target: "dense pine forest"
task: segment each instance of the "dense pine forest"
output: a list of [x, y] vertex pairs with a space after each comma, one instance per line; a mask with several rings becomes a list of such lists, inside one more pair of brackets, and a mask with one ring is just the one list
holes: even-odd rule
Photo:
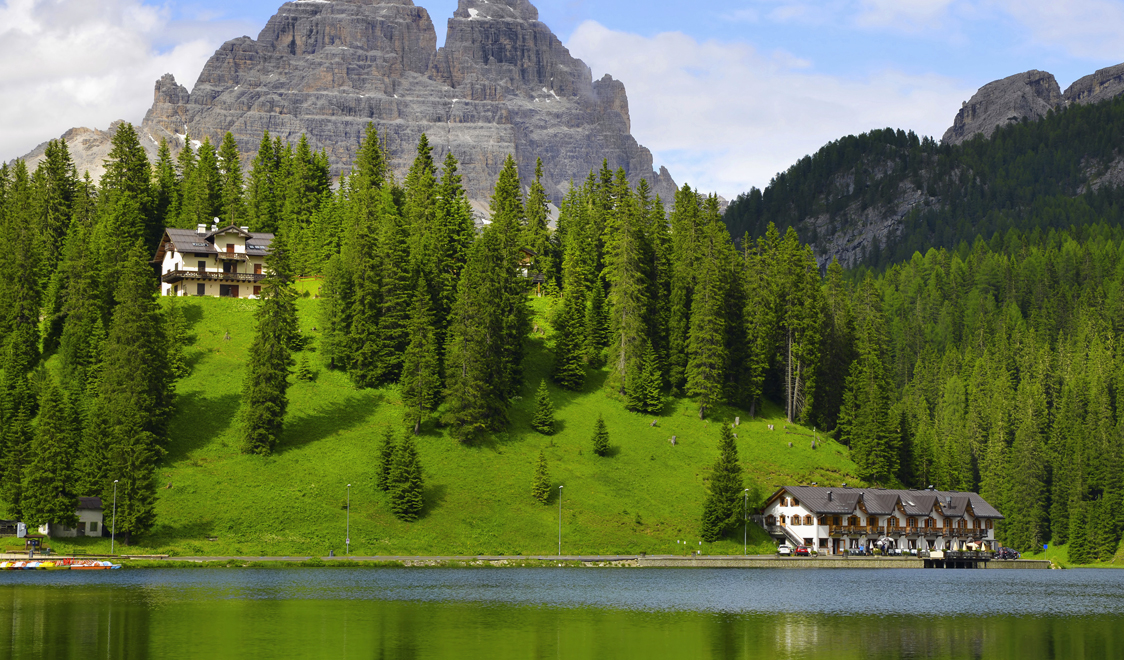
[[777, 175], [763, 191], [755, 188], [733, 200], [723, 217], [736, 240], [748, 233], [751, 238], [763, 236], [770, 222], [782, 230], [795, 226], [801, 239], [823, 254], [830, 236], [850, 226], [885, 216], [904, 203], [912, 206], [903, 219], [901, 233], [869, 246], [862, 263], [882, 269], [933, 247], [955, 248], [960, 242], [1009, 230], [1062, 229], [1101, 222], [1121, 223], [1124, 193], [1099, 181], [1124, 151], [1124, 98], [1100, 103], [1074, 106], [1037, 121], [1026, 121], [997, 130], [989, 140], [981, 135], [958, 146], [944, 145], [902, 130], [884, 129], [838, 139]]
[[[606, 166], [572, 187], [552, 219], [539, 171], [523, 178], [509, 157], [494, 189], [488, 221], [478, 232], [451, 153], [435, 158], [424, 136], [406, 180], [395, 181], [376, 131], [370, 127], [352, 172], [333, 186], [324, 155], [264, 135], [250, 171], [244, 177], [230, 136], [218, 147], [189, 141], [174, 161], [166, 144], [150, 166], [131, 126], [123, 125], [99, 185], [78, 176], [61, 141], [33, 173], [21, 162], [0, 168], [0, 320], [5, 325], [0, 384], [0, 493], [10, 514], [33, 524], [71, 520], [78, 495], [117, 496], [117, 533], [143, 536], [154, 525], [155, 471], [167, 449], [177, 379], [190, 373], [184, 317], [175, 299], [159, 303], [152, 259], [164, 227], [194, 228], [213, 219], [275, 233], [245, 372], [239, 421], [245, 454], [270, 455], [283, 435], [291, 381], [312, 379], [308, 363], [293, 360], [306, 340], [299, 329], [294, 281], [306, 275], [320, 277], [321, 357], [359, 388], [397, 387], [402, 403], [401, 427], [370, 452], [400, 520], [414, 520], [422, 509], [423, 473], [412, 437], [428, 428], [446, 429], [453, 442], [471, 446], [509, 428], [512, 399], [523, 388], [528, 339], [540, 331], [530, 311], [531, 295], [550, 297], [552, 388], [580, 391], [592, 373], [608, 375], [598, 386], [621, 408], [658, 416], [672, 400], [688, 398], [702, 420], [724, 405], [752, 416], [767, 403], [780, 406], [787, 421], [815, 427], [847, 445], [864, 481], [872, 485], [977, 490], [1007, 515], [998, 534], [1022, 551], [1049, 541], [1068, 544], [1075, 563], [1112, 557], [1124, 531], [1122, 465], [1124, 349], [1115, 343], [1124, 320], [1124, 231], [1114, 219], [1114, 188], [1061, 198], [1074, 179], [1031, 178], [1023, 187], [973, 187], [968, 201], [989, 210], [977, 236], [952, 204], [925, 217], [939, 232], [909, 234], [907, 241], [940, 244], [880, 269], [821, 268], [795, 228], [771, 221], [735, 245], [716, 198], [683, 186], [670, 205]], [[704, 539], [717, 539], [740, 515], [742, 476], [731, 420], [717, 419], [723, 432], [702, 521]], [[824, 157], [854, 159], [877, 144], [939, 163], [950, 151], [901, 133], [877, 133], [836, 143], [777, 179], [792, 182]], [[1013, 167], [976, 140], [953, 154], [990, 180], [1011, 180]], [[1064, 143], [1071, 112], [997, 133], [997, 153], [1035, 131], [1056, 131]], [[534, 429], [547, 436], [555, 428], [546, 381], [540, 383]], [[816, 183], [789, 187], [782, 206], [816, 199]], [[548, 500], [545, 460], [540, 452], [533, 497]], [[610, 456], [608, 432], [599, 420], [593, 453]], [[1124, 112], [1120, 103], [1096, 106], [1111, 119]], [[726, 217], [744, 225], [745, 198]], [[1019, 165], [1037, 172], [1047, 152]], [[755, 204], [782, 204], [767, 191]], [[1059, 229], [1058, 212], [1074, 221]]]

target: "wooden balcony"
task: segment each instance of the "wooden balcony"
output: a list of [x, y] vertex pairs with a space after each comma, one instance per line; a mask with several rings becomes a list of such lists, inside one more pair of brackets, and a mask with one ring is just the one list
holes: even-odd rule
[[185, 280], [258, 283], [266, 278], [266, 274], [242, 273], [232, 273], [196, 270], [175, 270], [161, 275], [161, 282], [172, 284]]
[[869, 526], [828, 525], [829, 535], [833, 537], [880, 536], [898, 537], [902, 536], [919, 537], [974, 538], [981, 538], [986, 537], [989, 530], [972, 528], [961, 529], [957, 528], [919, 527], [897, 527]]

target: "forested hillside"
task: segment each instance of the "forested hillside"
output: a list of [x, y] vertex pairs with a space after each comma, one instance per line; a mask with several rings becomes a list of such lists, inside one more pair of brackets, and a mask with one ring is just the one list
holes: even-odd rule
[[878, 268], [899, 262], [931, 246], [951, 248], [964, 241], [1006, 230], [1060, 229], [1097, 222], [1118, 223], [1121, 219], [1121, 165], [1124, 154], [1124, 98], [1095, 104], [1074, 106], [1037, 121], [1027, 121], [999, 129], [987, 140], [982, 135], [959, 146], [942, 145], [900, 130], [879, 130], [834, 141], [777, 176], [764, 190], [753, 189], [733, 201], [723, 216], [734, 238], [762, 236], [770, 222], [783, 229], [795, 227], [802, 241], [812, 244], [823, 266], [836, 256], [847, 267], [863, 264]]
[[[238, 474], [266, 489], [272, 464], [303, 476], [296, 462], [318, 457], [297, 450], [335, 425], [363, 428], [346, 445], [387, 505], [400, 524], [432, 530], [440, 500], [467, 501], [475, 478], [505, 484], [479, 462], [481, 448], [512, 449], [529, 473], [524, 492], [488, 492], [499, 507], [544, 501], [548, 456], [577, 478], [595, 473], [590, 489], [636, 501], [628, 472], [658, 473], [663, 490], [677, 493], [674, 533], [684, 533], [683, 503], [693, 509], [691, 531], [710, 541], [738, 525], [744, 486], [775, 479], [977, 490], [1007, 514], [999, 538], [1020, 549], [1067, 541], [1073, 562], [1113, 556], [1124, 528], [1121, 435], [1124, 353], [1115, 340], [1124, 321], [1124, 231], [1112, 223], [1094, 223], [1096, 203], [1111, 210], [1116, 191], [1108, 186], [1074, 200], [1066, 190], [1078, 180], [1030, 176], [1023, 187], [976, 186], [967, 204], [1006, 206], [1026, 231], [1011, 229], [915, 255], [881, 270], [821, 267], [795, 229], [766, 224], [760, 237], [735, 246], [715, 199], [683, 186], [667, 212], [649, 188], [605, 167], [571, 189], [552, 232], [539, 170], [524, 181], [509, 158], [494, 190], [488, 226], [475, 230], [452, 153], [437, 163], [424, 136], [406, 181], [392, 180], [378, 135], [369, 129], [354, 170], [330, 187], [323, 155], [264, 136], [252, 171], [244, 178], [227, 146], [203, 144], [172, 163], [167, 150], [152, 168], [128, 126], [119, 129], [107, 174], [97, 188], [78, 179], [61, 143], [33, 174], [22, 165], [1, 171], [2, 230], [0, 310], [6, 337], [0, 393], [4, 467], [0, 487], [9, 514], [32, 522], [63, 521], [79, 495], [118, 493], [118, 531], [138, 538], [175, 536], [167, 527], [207, 530], [212, 523], [157, 519], [181, 494], [157, 490], [156, 474], [179, 475], [221, 491]], [[195, 373], [206, 361], [180, 300], [158, 302], [151, 259], [163, 226], [193, 227], [214, 217], [275, 233], [261, 299], [245, 307], [253, 336], [235, 352], [228, 334], [207, 350], [232, 359], [223, 375]], [[1048, 153], [988, 160], [986, 144], [974, 140], [956, 154], [993, 179], [1050, 169]], [[648, 452], [642, 416], [707, 441], [641, 468], [634, 451]], [[227, 413], [211, 439], [183, 430], [203, 415], [208, 381], [225, 383], [219, 403]], [[318, 393], [338, 399], [348, 387], [366, 403], [329, 407], [317, 422], [303, 422]], [[572, 410], [552, 419], [560, 400], [582, 412], [593, 468], [575, 444]], [[296, 286], [301, 275], [322, 278], [314, 307], [300, 308]], [[943, 153], [904, 134], [885, 134], [923, 160]], [[730, 427], [779, 408], [782, 430]], [[1013, 141], [1076, 115], [1000, 132]], [[617, 446], [603, 420], [624, 424], [629, 437]], [[437, 491], [427, 480], [426, 460], [447, 480]], [[819, 434], [826, 431], [849, 449], [849, 461]], [[299, 391], [304, 411], [290, 408], [290, 389]], [[319, 372], [332, 389], [308, 388]], [[441, 550], [430, 537], [410, 547]], [[373, 413], [381, 420], [378, 433], [364, 425]], [[698, 420], [683, 427], [686, 409]]]

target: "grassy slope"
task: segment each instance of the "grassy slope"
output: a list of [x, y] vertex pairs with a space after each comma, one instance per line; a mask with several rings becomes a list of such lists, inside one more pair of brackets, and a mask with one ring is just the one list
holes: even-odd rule
[[[742, 416], [738, 445], [749, 478], [767, 492], [783, 482], [854, 483], [854, 467], [844, 447], [821, 437], [821, 447], [812, 451], [808, 437], [784, 434], [782, 415], [771, 407], [754, 422], [742, 411], [723, 407], [701, 422], [692, 401], [670, 400], [656, 427], [649, 426], [653, 417], [629, 413], [601, 387], [607, 374], [595, 371], [583, 393], [552, 389], [560, 431], [549, 439], [530, 430], [535, 388], [550, 368], [549, 335], [531, 338], [524, 393], [512, 406], [510, 430], [470, 447], [459, 445], [440, 429], [425, 428], [418, 445], [426, 476], [426, 512], [418, 523], [402, 524], [390, 514], [387, 496], [374, 488], [377, 447], [387, 426], [401, 427], [401, 405], [396, 389], [356, 390], [344, 374], [327, 370], [316, 351], [317, 299], [304, 297], [299, 304], [302, 328], [314, 338], [307, 353], [318, 375], [314, 383], [294, 383], [290, 390], [290, 410], [284, 439], [273, 456], [262, 458], [240, 454], [237, 421], [245, 355], [252, 336], [253, 301], [205, 298], [181, 299], [194, 341], [187, 352], [193, 373], [178, 384], [178, 404], [168, 456], [158, 471], [158, 525], [131, 550], [183, 555], [206, 554], [285, 555], [343, 553], [347, 483], [351, 483], [351, 553], [362, 555], [415, 554], [533, 554], [557, 552], [558, 516], [557, 486], [564, 483], [562, 548], [565, 553], [684, 553], [698, 545], [705, 476], [717, 455], [718, 423]], [[545, 447], [555, 491], [548, 507], [530, 498], [531, 478], [539, 450]], [[593, 423], [599, 413], [605, 416], [614, 449], [611, 457], [599, 458], [590, 451]], [[733, 540], [703, 546], [706, 553], [739, 553], [742, 545]], [[751, 526], [751, 544], [771, 552], [771, 542]], [[537, 324], [544, 326], [548, 299], [534, 299]], [[77, 546], [108, 546], [108, 541], [81, 539]], [[678, 447], [667, 441], [678, 435]]]

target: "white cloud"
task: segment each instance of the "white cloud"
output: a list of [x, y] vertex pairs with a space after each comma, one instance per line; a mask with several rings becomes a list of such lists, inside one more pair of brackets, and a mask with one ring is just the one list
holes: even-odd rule
[[155, 81], [165, 73], [172, 72], [180, 83], [192, 87], [204, 64], [224, 38], [225, 31], [201, 24], [163, 49], [168, 31], [181, 27], [169, 21], [166, 11], [134, 0], [8, 0], [0, 5], [0, 97], [6, 100], [0, 107], [0, 160], [6, 160], [23, 155], [38, 144], [78, 125], [105, 129], [116, 118], [139, 123], [151, 103]]
[[1039, 43], [1060, 46], [1073, 56], [1115, 62], [1124, 61], [1124, 50], [1121, 46], [1124, 29], [1124, 3], [1117, 0], [1067, 0], [1063, 3], [1056, 0], [990, 0], [989, 4], [996, 4], [1025, 26]]
[[856, 21], [860, 26], [883, 27], [893, 27], [910, 31], [916, 31], [941, 27], [955, 0], [861, 0]]
[[755, 185], [760, 187], [803, 156], [844, 135], [885, 127], [901, 128], [939, 137], [951, 122], [958, 108], [975, 90], [940, 75], [909, 75], [887, 69], [856, 80], [808, 72], [805, 62], [786, 54], [763, 54], [745, 43], [701, 42], [681, 33], [664, 33], [649, 37], [611, 30], [590, 20], [580, 26], [566, 43], [571, 52], [591, 66], [596, 77], [607, 71], [625, 83], [629, 96], [633, 136], [654, 152], [658, 164], [666, 165], [678, 181], [731, 197]]

